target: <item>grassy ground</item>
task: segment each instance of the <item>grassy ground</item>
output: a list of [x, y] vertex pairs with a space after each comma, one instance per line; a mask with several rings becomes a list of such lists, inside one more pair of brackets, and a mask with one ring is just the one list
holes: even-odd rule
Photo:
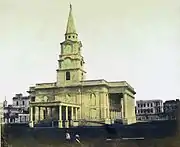
[[104, 140], [99, 139], [95, 140], [83, 140], [81, 144], [73, 143], [70, 144], [64, 141], [60, 140], [45, 140], [41, 139], [36, 140], [36, 139], [29, 138], [25, 140], [18, 139], [14, 140], [9, 140], [8, 144], [13, 146], [11, 147], [180, 147], [180, 136], [176, 136], [178, 137], [172, 137], [161, 139], [152, 139], [154, 140], [148, 139], [140, 141], [110, 141], [108, 142]]

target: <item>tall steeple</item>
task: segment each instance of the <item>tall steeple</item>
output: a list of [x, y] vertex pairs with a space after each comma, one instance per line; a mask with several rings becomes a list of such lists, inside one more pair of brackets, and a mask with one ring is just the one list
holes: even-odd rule
[[69, 15], [67, 23], [66, 31], [65, 36], [65, 40], [68, 40], [77, 41], [77, 38], [78, 34], [77, 34], [75, 26], [73, 17], [72, 12], [72, 6], [70, 3], [70, 8]]
[[69, 15], [67, 23], [66, 31], [65, 36], [65, 42], [64, 40], [61, 44], [60, 42], [61, 48], [61, 54], [58, 61], [59, 62], [59, 66], [57, 70], [57, 85], [60, 86], [72, 85], [74, 83], [80, 83], [80, 81], [84, 80], [86, 72], [84, 70], [84, 65], [85, 63], [82, 55], [81, 54], [82, 43], [78, 39], [78, 35], [76, 31], [72, 14], [72, 6], [70, 3], [70, 8]]

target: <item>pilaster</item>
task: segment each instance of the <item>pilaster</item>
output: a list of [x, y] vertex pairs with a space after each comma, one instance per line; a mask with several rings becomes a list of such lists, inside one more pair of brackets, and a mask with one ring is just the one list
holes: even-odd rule
[[101, 117], [100, 115], [101, 118], [99, 119], [104, 119], [104, 121], [107, 117], [107, 109], [108, 107], [107, 102], [107, 98], [106, 94], [108, 93], [102, 92], [99, 93], [100, 97], [100, 105]]
[[123, 107], [124, 107], [123, 111], [124, 109], [124, 118], [123, 116], [124, 123], [129, 124], [135, 123], [136, 122], [135, 109], [134, 101], [135, 101], [133, 97], [131, 97], [128, 93], [124, 93], [123, 99], [124, 103]]

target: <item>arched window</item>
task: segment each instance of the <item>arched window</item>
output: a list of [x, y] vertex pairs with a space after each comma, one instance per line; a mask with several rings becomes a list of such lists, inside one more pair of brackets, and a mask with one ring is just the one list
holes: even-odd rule
[[90, 104], [93, 106], [97, 105], [96, 104], [96, 95], [93, 93], [91, 93], [90, 96]]
[[66, 72], [66, 80], [70, 80], [70, 72]]

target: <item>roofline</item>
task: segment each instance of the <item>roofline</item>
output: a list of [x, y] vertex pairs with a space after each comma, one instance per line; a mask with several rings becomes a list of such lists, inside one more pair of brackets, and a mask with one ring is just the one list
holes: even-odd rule
[[[35, 85], [48, 84], [54, 84], [54, 86], [48, 87], [38, 87], [34, 86], [29, 88], [31, 89], [26, 92], [31, 93], [35, 91], [35, 89], [51, 89], [64, 88], [79, 87], [83, 87], [81, 86], [85, 87], [98, 86], [104, 86], [108, 88], [119, 87], [125, 87], [134, 94], [136, 94], [135, 90], [125, 81], [110, 81], [112, 82], [107, 81], [104, 79], [100, 79], [96, 80], [87, 80], [81, 81], [75, 85], [70, 85], [64, 86], [60, 87], [62, 86], [57, 87], [56, 82], [48, 83], [40, 83]], [[89, 85], [87, 85], [89, 84], [85, 85], [86, 82], [89, 82], [93, 81], [91, 82], [96, 81], [102, 81], [102, 83], [95, 84]], [[109, 86], [110, 83], [124, 83], [124, 85], [122, 86]]]
[[159, 99], [154, 99], [150, 100], [136, 100], [136, 102], [149, 102], [162, 101], [163, 103], [163, 100]]

